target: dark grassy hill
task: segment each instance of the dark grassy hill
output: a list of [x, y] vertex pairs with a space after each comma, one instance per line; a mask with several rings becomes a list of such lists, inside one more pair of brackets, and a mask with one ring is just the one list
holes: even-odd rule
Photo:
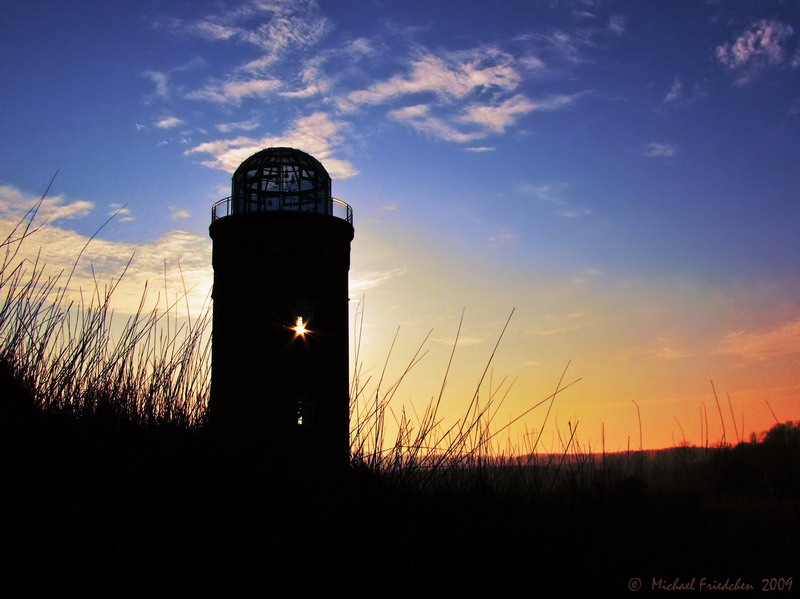
[[[358, 468], [338, 476], [322, 476], [296, 466], [274, 464], [254, 447], [222, 448], [202, 431], [172, 426], [140, 427], [110, 412], [78, 416], [43, 412], [25, 404], [24, 389], [10, 394], [7, 386], [2, 406], [2, 454], [4, 583], [15, 597], [74, 591], [107, 596], [308, 596], [340, 590], [351, 596], [451, 596], [468, 590], [496, 596], [556, 596], [577, 591], [627, 597], [629, 580], [638, 577], [647, 588], [655, 579], [742, 580], [760, 588], [762, 578], [796, 576], [799, 562], [800, 504], [796, 484], [770, 489], [748, 483], [763, 460], [769, 444], [710, 450], [705, 489], [668, 488], [650, 483], [652, 470], [609, 480], [576, 481], [554, 489], [552, 495], [519, 492], [525, 485], [490, 486], [485, 472], [466, 470], [426, 490], [391, 484], [377, 473]], [[798, 447], [787, 443], [772, 447], [798, 464]], [[510, 468], [502, 476], [525, 476], [530, 483], [546, 475]]]

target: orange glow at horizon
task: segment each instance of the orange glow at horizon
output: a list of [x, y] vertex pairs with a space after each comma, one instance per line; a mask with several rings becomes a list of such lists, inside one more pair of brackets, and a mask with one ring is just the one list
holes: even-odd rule
[[[742, 325], [740, 313], [711, 310], [727, 292], [655, 282], [626, 282], [623, 289], [612, 281], [567, 282], [554, 296], [540, 295], [523, 279], [509, 288], [483, 280], [456, 299], [419, 290], [436, 289], [427, 278], [433, 270], [429, 259], [418, 284], [409, 273], [383, 284], [387, 291], [367, 311], [371, 327], [353, 331], [351, 363], [364, 363], [355, 373], [387, 371], [384, 380], [402, 380], [402, 391], [393, 398], [392, 411], [422, 414], [439, 393], [444, 376], [447, 383], [437, 415], [444, 420], [444, 429], [466, 417], [473, 398], [496, 398], [492, 427], [495, 431], [516, 422], [492, 440], [491, 452], [525, 454], [536, 444], [536, 451], [563, 453], [567, 441], [571, 450], [609, 452], [664, 449], [685, 443], [699, 447], [739, 443], [772, 428], [778, 422], [800, 420], [800, 372], [797, 368], [798, 314], [792, 310]], [[518, 309], [495, 354], [491, 353], [506, 315], [491, 304], [495, 295], [528, 298], [524, 311]], [[564, 384], [578, 378], [580, 382], [557, 395], [548, 414], [549, 401], [526, 414], [531, 407], [552, 394], [568, 363]], [[434, 323], [438, 329], [424, 345], [425, 357], [406, 375], [405, 368]], [[459, 329], [459, 311], [449, 305], [459, 300], [468, 305], [463, 327]], [[448, 262], [446, 270], [457, 282], [471, 279]], [[362, 307], [351, 303], [351, 320], [359, 322]], [[491, 364], [481, 389], [475, 387], [490, 358]], [[387, 424], [387, 444], [394, 441], [395, 424]], [[516, 381], [506, 397], [501, 380]], [[381, 322], [403, 322], [395, 343], [396, 328]], [[380, 305], [382, 297], [391, 297], [392, 306]], [[375, 389], [371, 386], [359, 395], [368, 398]], [[361, 376], [361, 385], [375, 385], [365, 376]], [[447, 364], [456, 342], [452, 369]], [[578, 429], [571, 437], [569, 422]]]

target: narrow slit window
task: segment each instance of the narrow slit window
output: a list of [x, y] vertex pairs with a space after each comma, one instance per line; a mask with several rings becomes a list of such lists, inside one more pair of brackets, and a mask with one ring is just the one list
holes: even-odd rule
[[307, 427], [313, 424], [313, 400], [310, 394], [306, 393], [303, 393], [298, 396], [296, 407], [296, 425], [299, 427]]

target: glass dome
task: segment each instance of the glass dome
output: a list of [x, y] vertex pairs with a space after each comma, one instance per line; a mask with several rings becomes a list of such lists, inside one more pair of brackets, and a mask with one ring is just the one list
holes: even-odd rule
[[234, 173], [232, 181], [231, 214], [238, 214], [273, 211], [299, 211], [333, 215], [333, 201], [331, 191], [331, 178], [321, 163], [307, 153], [293, 148], [278, 147], [264, 149], [252, 155], [241, 164]]

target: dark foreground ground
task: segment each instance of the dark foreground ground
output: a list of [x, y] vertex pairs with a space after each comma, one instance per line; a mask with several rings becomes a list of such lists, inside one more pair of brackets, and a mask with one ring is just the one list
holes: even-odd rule
[[[763, 594], [764, 587], [784, 588], [766, 593], [800, 595], [800, 501], [793, 485], [771, 490], [763, 485], [719, 488], [712, 493], [658, 491], [631, 477], [600, 493], [562, 491], [551, 497], [498, 496], [489, 489], [447, 490], [424, 493], [395, 488], [362, 471], [327, 477], [305, 474], [246, 449], [224, 452], [200, 434], [174, 430], [143, 431], [122, 423], [38, 417], [6, 419], [2, 427], [2, 506], [2, 597], [52, 596], [215, 597], [391, 596], [444, 597], [483, 595], [487, 597], [638, 596], [646, 594], [711, 592], [716, 596]], [[700, 585], [725, 585], [726, 591]], [[749, 473], [758, 482], [761, 472]], [[740, 589], [750, 584], [752, 594]]]

